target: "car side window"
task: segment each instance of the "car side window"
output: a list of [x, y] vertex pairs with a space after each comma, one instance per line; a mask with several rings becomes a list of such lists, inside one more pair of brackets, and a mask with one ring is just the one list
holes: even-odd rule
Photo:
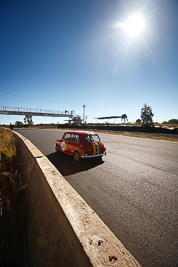
[[73, 142], [79, 142], [79, 136], [75, 134], [71, 134], [70, 137], [70, 141]]
[[74, 142], [78, 143], [79, 141], [79, 136], [78, 135], [74, 135]]
[[66, 141], [69, 141], [70, 139], [70, 135], [71, 134], [67, 133], [65, 134], [63, 139]]
[[79, 143], [79, 135], [75, 134], [66, 133], [63, 138], [63, 140], [72, 142]]
[[70, 141], [73, 142], [74, 140], [74, 134], [70, 134]]

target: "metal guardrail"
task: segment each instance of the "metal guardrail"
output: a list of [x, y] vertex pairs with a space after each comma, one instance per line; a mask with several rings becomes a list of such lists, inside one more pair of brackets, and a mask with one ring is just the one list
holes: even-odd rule
[[44, 109], [40, 109], [28, 108], [22, 107], [4, 106], [0, 105], [0, 114], [5, 115], [24, 115], [39, 116], [43, 116], [60, 117], [73, 117], [73, 111], [70, 112], [66, 110], [63, 112], [64, 111], [59, 111]]

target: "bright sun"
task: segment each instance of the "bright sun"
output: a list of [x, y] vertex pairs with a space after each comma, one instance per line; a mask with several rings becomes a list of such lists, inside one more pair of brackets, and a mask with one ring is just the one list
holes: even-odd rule
[[131, 37], [135, 37], [140, 35], [143, 30], [145, 25], [144, 20], [140, 14], [135, 14], [131, 16], [130, 16], [126, 22], [124, 23], [124, 27], [127, 34]]

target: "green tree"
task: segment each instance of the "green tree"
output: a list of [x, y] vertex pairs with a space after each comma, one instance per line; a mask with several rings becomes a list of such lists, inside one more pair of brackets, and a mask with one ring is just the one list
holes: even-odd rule
[[29, 125], [33, 125], [32, 116], [30, 115], [26, 115], [25, 114], [24, 123]]
[[136, 122], [137, 123], [139, 123], [137, 124], [141, 123], [141, 120], [139, 119], [137, 119]]
[[124, 120], [124, 124], [126, 119], [127, 120], [128, 120], [127, 117], [127, 115], [125, 114], [123, 114], [121, 120]]
[[153, 119], [152, 119], [154, 115], [152, 111], [152, 108], [145, 103], [141, 110], [141, 117], [142, 125], [145, 126], [149, 126], [153, 125]]
[[24, 124], [20, 121], [16, 121], [15, 124], [15, 126], [20, 127], [24, 126], [22, 125]]
[[178, 124], [178, 119], [171, 119], [167, 122], [170, 124]]

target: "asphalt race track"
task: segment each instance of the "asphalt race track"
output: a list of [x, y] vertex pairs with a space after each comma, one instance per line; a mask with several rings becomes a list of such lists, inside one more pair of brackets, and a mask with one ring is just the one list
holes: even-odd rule
[[62, 136], [63, 130], [25, 129], [18, 129], [17, 131], [26, 137], [48, 157], [65, 178], [69, 182], [106, 224], [143, 267], [174, 267], [178, 266], [178, 229], [177, 225], [178, 219], [178, 143], [175, 143], [138, 138], [107, 134], [99, 134], [107, 149], [107, 155], [100, 161], [96, 159], [84, 160], [79, 163], [74, 162], [73, 157], [63, 154], [57, 154], [54, 152], [55, 140]]

